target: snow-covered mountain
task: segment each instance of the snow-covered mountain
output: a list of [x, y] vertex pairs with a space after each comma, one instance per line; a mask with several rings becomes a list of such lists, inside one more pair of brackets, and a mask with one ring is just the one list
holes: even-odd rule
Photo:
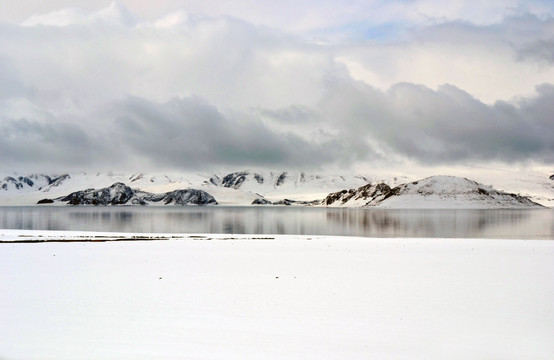
[[[153, 193], [166, 193], [174, 190], [191, 189], [197, 189], [205, 191], [215, 197], [220, 205], [250, 205], [255, 199], [264, 198], [272, 202], [278, 202], [287, 199], [295, 201], [311, 201], [317, 199], [323, 199], [328, 193], [347, 188], [360, 187], [372, 179], [361, 176], [352, 175], [344, 176], [339, 175], [313, 174], [302, 172], [290, 172], [254, 171], [247, 170], [238, 172], [222, 173], [142, 173], [124, 174], [112, 172], [92, 173], [79, 172], [54, 177], [50, 175], [32, 175], [42, 180], [38, 181], [32, 177], [32, 186], [23, 180], [31, 176], [10, 174], [5, 176], [0, 184], [0, 205], [32, 205], [44, 198], [55, 198], [65, 196], [70, 193], [90, 189], [98, 189], [110, 187], [114, 183], [120, 182], [137, 190]], [[8, 178], [12, 178], [17, 182], [17, 186]], [[5, 182], [6, 188], [1, 187]], [[64, 179], [56, 182], [55, 179]]]
[[25, 176], [16, 176], [18, 177], [8, 176], [4, 177], [0, 182], [0, 190], [7, 191], [19, 191], [23, 192], [34, 191], [48, 191], [52, 188], [60, 185], [69, 178], [68, 174], [49, 176], [50, 175], [35, 174]]
[[322, 198], [332, 191], [335, 191], [347, 187], [357, 187], [366, 184], [372, 180], [371, 178], [359, 175], [333, 175], [311, 174], [304, 172], [294, 172], [252, 171], [246, 170], [244, 171], [234, 172], [221, 175], [215, 174], [209, 178], [209, 183], [214, 186], [235, 189], [261, 195], [263, 197], [272, 201], [279, 201], [285, 198], [291, 198], [298, 201], [311, 201]]
[[[91, 173], [80, 172], [61, 174], [7, 174], [0, 177], [0, 206], [33, 205], [43, 198], [55, 199], [83, 190], [108, 188], [115, 183], [122, 183], [137, 191], [158, 194], [164, 194], [177, 190], [193, 189], [202, 190], [214, 197], [220, 205], [282, 204], [301, 205], [313, 205], [315, 201], [336, 199], [327, 205], [334, 206], [362, 206], [372, 199], [374, 203], [378, 200], [379, 194], [387, 191], [386, 187], [393, 189], [403, 184], [408, 184], [424, 176], [419, 177], [412, 174], [389, 174], [376, 172], [369, 175], [344, 174], [340, 175], [285, 171], [244, 170], [236, 172], [208, 173], [120, 173], [111, 172]], [[517, 193], [545, 206], [554, 206], [554, 182], [549, 177], [551, 173], [504, 171], [493, 170], [474, 173], [468, 170], [472, 176], [465, 176], [488, 186], [480, 185], [484, 190], [489, 188], [498, 192]], [[466, 185], [459, 183], [451, 184], [449, 179], [442, 185], [461, 190]], [[474, 201], [486, 201], [488, 207], [495, 202], [489, 198], [479, 197]], [[388, 199], [381, 206], [395, 203]], [[445, 196], [444, 190], [435, 189], [439, 193]], [[428, 200], [426, 206], [431, 206]], [[407, 199], [407, 192], [403, 198]]]
[[188, 189], [175, 190], [167, 193], [159, 194], [150, 193], [133, 189], [122, 183], [118, 182], [106, 188], [96, 189], [88, 189], [71, 193], [71, 194], [53, 199], [42, 199], [37, 203], [42, 204], [56, 203], [56, 201], [65, 203], [69, 205], [145, 205], [151, 204], [172, 205], [218, 205], [214, 197], [202, 190]]
[[536, 203], [525, 197], [515, 194], [499, 191], [493, 188], [465, 178], [450, 176], [434, 176], [398, 186], [392, 188], [384, 183], [368, 184], [357, 189], [345, 190], [330, 194], [323, 201], [324, 206], [339, 206], [356, 207], [361, 206], [385, 208], [400, 208], [404, 209], [417, 208], [472, 208], [539, 208], [543, 206]]

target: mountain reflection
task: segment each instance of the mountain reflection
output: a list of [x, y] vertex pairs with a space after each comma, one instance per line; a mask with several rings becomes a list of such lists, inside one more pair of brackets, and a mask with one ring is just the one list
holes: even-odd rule
[[264, 234], [290, 234], [380, 237], [448, 237], [549, 239], [554, 238], [554, 211], [550, 209], [542, 210], [403, 210], [276, 207], [7, 207], [0, 207], [0, 228], [46, 230], [69, 230], [126, 232], [189, 233]]

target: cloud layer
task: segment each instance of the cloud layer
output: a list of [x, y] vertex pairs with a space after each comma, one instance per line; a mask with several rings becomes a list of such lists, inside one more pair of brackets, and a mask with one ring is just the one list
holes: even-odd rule
[[[422, 164], [451, 164], [492, 161], [554, 164], [554, 22], [547, 4], [538, 1], [521, 10], [491, 2], [483, 16], [472, 23], [467, 1], [423, 20], [414, 9], [430, 9], [431, 1], [417, 1], [402, 5], [393, 1], [386, 6], [364, 2], [342, 10], [336, 20], [311, 22], [302, 11], [286, 25], [284, 15], [268, 16], [263, 25], [248, 20], [259, 9], [240, 17], [206, 17], [182, 10], [147, 20], [119, 3], [94, 11], [64, 9], [28, 17], [20, 24], [0, 23], [0, 147], [2, 169], [49, 167], [66, 168], [99, 167], [205, 169], [216, 167], [346, 167], [362, 164], [373, 165], [407, 160]], [[378, 39], [371, 30], [383, 25], [359, 10], [370, 5], [384, 16], [395, 7], [401, 10], [394, 26], [385, 27]], [[322, 14], [329, 12], [339, 3], [333, 1], [311, 6]], [[493, 10], [504, 9], [505, 17], [497, 18]]]

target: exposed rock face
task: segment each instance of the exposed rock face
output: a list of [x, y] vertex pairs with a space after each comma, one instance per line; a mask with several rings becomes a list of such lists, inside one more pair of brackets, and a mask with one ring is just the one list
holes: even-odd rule
[[262, 184], [264, 183], [264, 179], [262, 175], [258, 174], [255, 174], [253, 175], [255, 179], [258, 183], [258, 184]]
[[241, 184], [246, 180], [246, 176], [250, 174], [247, 172], [236, 172], [227, 175], [223, 178], [222, 182], [222, 186], [236, 189], [240, 188]]
[[15, 179], [16, 178], [10, 177], [5, 177], [2, 182], [0, 186], [3, 190], [8, 190], [10, 185], [11, 185], [17, 189], [19, 190], [19, 189], [23, 188], [24, 185], [20, 182]]
[[241, 186], [248, 178], [253, 179], [259, 184], [264, 184], [264, 177], [260, 174], [256, 173], [252, 173], [248, 171], [240, 171], [232, 173], [225, 175], [222, 180], [217, 176], [210, 178], [210, 183], [217, 186], [221, 186], [230, 188], [239, 189]]
[[272, 205], [272, 202], [264, 198], [257, 198], [250, 204], [255, 205]]
[[[54, 178], [51, 179], [50, 182], [47, 187], [49, 188], [56, 187], [63, 183], [65, 180], [70, 179], [70, 176], [67, 174], [63, 174], [65, 175], [58, 176]], [[45, 188], [40, 188], [43, 189]]]
[[311, 206], [318, 205], [321, 203], [319, 200], [309, 201], [300, 201], [288, 199], [285, 199], [274, 202], [272, 202], [264, 198], [256, 198], [252, 203], [252, 205], [283, 205], [288, 206], [292, 205], [299, 206]]
[[54, 203], [54, 200], [50, 199], [42, 199], [38, 201], [37, 204], [49, 204]]
[[129, 180], [132, 182], [142, 179], [144, 176], [144, 174], [142, 173], [138, 173], [136, 174], [135, 174], [129, 177]]
[[[149, 203], [163, 202], [164, 205], [217, 205], [215, 198], [206, 192], [201, 190], [191, 189], [177, 190], [162, 194], [156, 194], [135, 190], [122, 183], [118, 182], [107, 188], [97, 189], [90, 189], [74, 192], [66, 196], [54, 199], [57, 201], [66, 202], [70, 205], [122, 205], [126, 204], [139, 205], [146, 205]], [[47, 203], [46, 201], [54, 202], [49, 199], [44, 199], [39, 203]]]
[[70, 176], [66, 174], [59, 176], [53, 176], [38, 174], [32, 174], [34, 175], [13, 177], [11, 176], [5, 177], [0, 183], [0, 189], [7, 191], [11, 189], [19, 190], [30, 189], [44, 190], [51, 187], [57, 186], [70, 177]]
[[554, 174], [550, 176], [549, 179], [554, 181]]
[[378, 183], [376, 184], [367, 184], [357, 189], [343, 190], [339, 192], [329, 194], [323, 201], [323, 204], [328, 206], [336, 203], [342, 205], [350, 201], [364, 201], [364, 205], [368, 205], [369, 202], [375, 202], [383, 199], [391, 193], [391, 189], [386, 183]]
[[524, 196], [503, 192], [465, 178], [450, 176], [434, 176], [425, 179], [405, 184], [392, 188], [383, 183], [366, 185], [356, 189], [345, 190], [330, 194], [324, 199], [323, 204], [327, 206], [372, 206], [396, 208], [526, 208], [543, 207]]
[[213, 196], [206, 192], [201, 190], [191, 189], [187, 189], [183, 190], [177, 190], [167, 193], [163, 199], [165, 205], [171, 204], [184, 206], [183, 205], [195, 204], [196, 205], [216, 205], [217, 202]]
[[283, 184], [284, 183], [286, 178], [287, 178], [287, 172], [284, 172], [280, 174], [276, 181], [275, 186], [279, 186]]
[[[90, 189], [75, 192], [55, 200], [66, 202], [71, 205], [120, 205], [125, 204], [131, 200], [134, 197], [135, 193], [131, 188], [122, 183], [118, 182], [107, 188], [99, 189], [98, 190]], [[136, 199], [136, 203], [140, 203], [140, 199]]]

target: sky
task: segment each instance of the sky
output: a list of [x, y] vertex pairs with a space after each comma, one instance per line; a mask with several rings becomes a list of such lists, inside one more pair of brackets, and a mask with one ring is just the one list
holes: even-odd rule
[[252, 168], [363, 171], [377, 168], [483, 166], [554, 168], [554, 3], [550, 0], [455, 0], [447, 2], [439, 0], [285, 0], [281, 1], [167, 0], [92, 0], [82, 1], [0, 0], [0, 171], [53, 171], [115, 169], [134, 171], [159, 170], [179, 171]]

